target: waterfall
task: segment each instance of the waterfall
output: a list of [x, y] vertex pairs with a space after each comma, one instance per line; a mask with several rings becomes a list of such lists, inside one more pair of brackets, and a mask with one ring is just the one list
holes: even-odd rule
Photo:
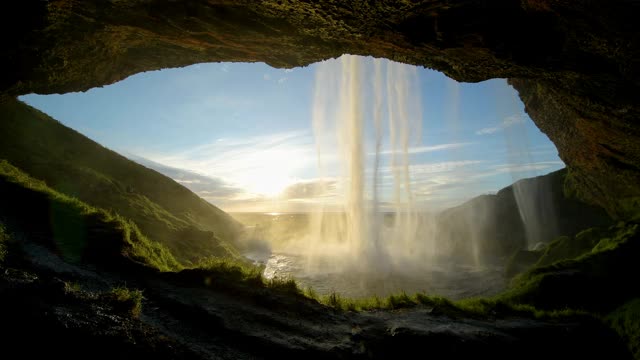
[[[311, 233], [307, 245], [308, 271], [352, 271], [387, 274], [410, 259], [416, 259], [416, 241], [419, 231], [419, 222], [413, 195], [410, 168], [410, 147], [419, 143], [422, 117], [416, 67], [384, 60], [345, 55], [339, 59], [324, 61], [318, 65], [312, 117], [318, 156], [318, 169], [324, 179], [337, 179], [333, 191], [337, 192], [336, 201], [324, 203], [322, 209], [313, 216]], [[327, 171], [331, 162], [337, 162], [340, 174], [332, 174]]]

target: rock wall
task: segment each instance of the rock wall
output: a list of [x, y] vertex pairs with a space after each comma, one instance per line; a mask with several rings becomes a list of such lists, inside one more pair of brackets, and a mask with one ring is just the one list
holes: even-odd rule
[[532, 118], [557, 146], [561, 156], [571, 169], [573, 189], [586, 200], [605, 207], [610, 214], [622, 218], [635, 216], [640, 194], [637, 114], [640, 95], [639, 86], [638, 26], [639, 2], [632, 0], [458, 0], [315, 1], [291, 0], [84, 0], [26, 0], [0, 4], [0, 23], [5, 73], [0, 80], [0, 99], [27, 93], [55, 93], [86, 90], [118, 81], [138, 72], [205, 62], [224, 61], [264, 62], [277, 67], [301, 66], [346, 53], [377, 56], [436, 69], [459, 81], [475, 82], [497, 77], [508, 78], [521, 95]]

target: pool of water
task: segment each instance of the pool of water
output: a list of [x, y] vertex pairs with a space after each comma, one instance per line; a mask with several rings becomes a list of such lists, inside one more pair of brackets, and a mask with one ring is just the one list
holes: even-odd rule
[[409, 294], [420, 292], [430, 295], [441, 295], [455, 300], [465, 298], [480, 296], [493, 296], [505, 288], [505, 281], [502, 267], [477, 267], [465, 265], [445, 264], [424, 266], [420, 270], [408, 271], [401, 269], [397, 271], [388, 271], [383, 274], [377, 273], [366, 273], [350, 271], [317, 271], [312, 273], [306, 270], [304, 257], [296, 254], [280, 253], [268, 253], [258, 254], [254, 253], [245, 255], [255, 261], [265, 266], [263, 275], [267, 278], [294, 278], [302, 288], [311, 287], [319, 294], [326, 295], [334, 292], [343, 296], [355, 298], [374, 296], [386, 296], [392, 294], [397, 294], [403, 291]]

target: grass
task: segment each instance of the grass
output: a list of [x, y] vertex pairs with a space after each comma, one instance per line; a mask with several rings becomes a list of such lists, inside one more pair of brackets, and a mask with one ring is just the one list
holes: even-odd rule
[[114, 212], [95, 208], [79, 200], [60, 193], [50, 188], [43, 182], [35, 179], [10, 164], [5, 160], [0, 160], [0, 195], [3, 200], [0, 210], [0, 215], [10, 220], [24, 232], [42, 241], [69, 262], [90, 261], [104, 265], [117, 266], [118, 261], [132, 260], [162, 271], [176, 271], [183, 268], [166, 247], [145, 237], [134, 223]]
[[0, 159], [4, 158], [32, 177], [42, 180], [53, 190], [81, 201], [90, 206], [116, 212], [133, 222], [141, 233], [151, 240], [161, 243], [168, 248], [181, 263], [188, 265], [195, 263], [201, 258], [212, 256], [238, 256], [233, 243], [240, 228], [239, 224], [228, 215], [171, 179], [136, 163], [94, 142], [43, 113], [17, 100], [10, 99], [0, 104]]
[[135, 289], [130, 289], [125, 286], [120, 286], [112, 289], [110, 293], [107, 294], [107, 298], [113, 300], [117, 305], [116, 307], [128, 313], [133, 317], [139, 317], [142, 310], [142, 302], [144, 298], [142, 291]]
[[264, 268], [255, 265], [247, 261], [243, 261], [236, 258], [209, 258], [203, 260], [191, 267], [184, 269], [181, 274], [195, 284], [200, 284], [208, 287], [220, 289], [236, 289], [243, 287], [251, 292], [257, 293], [262, 290], [269, 289], [281, 294], [298, 295], [302, 296], [304, 292], [299, 287], [295, 280], [290, 278], [280, 278], [266, 279], [262, 274]]
[[244, 283], [252, 285], [263, 284], [264, 280], [262, 276], [262, 269], [251, 264], [228, 258], [208, 258], [202, 260], [190, 269], [204, 270], [207, 274], [205, 282], [207, 286], [217, 285], [213, 283], [230, 282]]
[[343, 297], [336, 293], [321, 296], [309, 288], [302, 292], [305, 296], [331, 308], [341, 311], [351, 311], [358, 312], [362, 311], [395, 310], [408, 309], [421, 307], [429, 309], [432, 314], [447, 316], [453, 318], [474, 318], [483, 319], [495, 317], [524, 317], [550, 320], [548, 319], [571, 318], [581, 316], [590, 316], [588, 312], [572, 309], [563, 309], [549, 310], [539, 309], [532, 305], [510, 303], [498, 297], [490, 298], [474, 298], [455, 301], [439, 296], [432, 296], [422, 293], [409, 295], [404, 292], [383, 297], [374, 296], [366, 298], [360, 298], [356, 299]]

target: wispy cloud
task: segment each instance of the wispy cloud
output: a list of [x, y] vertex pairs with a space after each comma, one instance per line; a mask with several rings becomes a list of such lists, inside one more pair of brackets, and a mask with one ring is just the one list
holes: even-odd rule
[[[348, 179], [340, 177], [339, 173], [327, 174], [335, 177], [314, 178], [318, 159], [312, 135], [309, 131], [291, 131], [265, 135], [234, 138], [230, 137], [221, 138], [172, 154], [148, 155], [148, 157], [172, 170], [159, 170], [187, 187], [203, 198], [229, 211], [297, 211], [306, 211], [316, 209], [321, 206], [339, 209]], [[537, 175], [559, 168], [563, 165], [561, 161], [550, 161], [510, 164], [474, 159], [413, 163], [410, 167], [410, 178], [409, 183], [415, 201], [432, 210], [438, 210], [458, 204], [479, 194], [496, 191], [496, 176], [510, 173], [515, 178]], [[393, 200], [394, 186], [404, 187], [404, 185], [394, 185], [394, 172], [401, 169], [387, 165], [379, 167], [378, 180], [379, 201], [388, 202]], [[410, 154], [453, 149], [469, 145], [469, 143], [454, 143], [411, 148]], [[367, 167], [365, 174], [365, 198], [373, 199], [373, 170]], [[337, 157], [331, 167], [341, 168]], [[186, 169], [181, 172], [175, 169]]]
[[[451, 150], [461, 148], [467, 146], [474, 144], [473, 143], [466, 142], [468, 143], [449, 143], [430, 146], [413, 147], [408, 149], [408, 153], [411, 154], [427, 153], [447, 150]], [[400, 151], [396, 150], [385, 150], [378, 153], [381, 155], [388, 155], [400, 153]], [[369, 155], [375, 155], [375, 153], [369, 153]]]
[[270, 75], [265, 73], [263, 76], [263, 78], [266, 82], [267, 81], [271, 80], [271, 76]]
[[222, 179], [201, 175], [190, 171], [169, 166], [155, 162], [145, 158], [134, 155], [128, 154], [126, 156], [132, 160], [147, 167], [157, 171], [179, 183], [203, 198], [207, 198], [213, 202], [220, 200], [224, 200], [239, 196], [245, 191], [226, 182]]
[[539, 162], [519, 164], [506, 164], [496, 165], [492, 167], [496, 172], [510, 172], [508, 173], [535, 171], [546, 170], [553, 167], [559, 167], [564, 166], [563, 162], [559, 161], [548, 161], [544, 162]]
[[294, 71], [294, 69], [285, 69], [284, 72], [286, 73], [290, 73]]
[[483, 128], [477, 131], [476, 130], [476, 135], [489, 135], [498, 132], [502, 131], [507, 128], [511, 127], [518, 124], [523, 124], [527, 118], [521, 115], [512, 115], [507, 117], [499, 124], [495, 126]]
[[[416, 175], [430, 174], [437, 173], [448, 172], [456, 170], [462, 168], [477, 165], [485, 162], [481, 160], [462, 160], [458, 161], [433, 162], [429, 163], [413, 164], [410, 166], [410, 170], [411, 174]], [[381, 173], [391, 173], [394, 169], [399, 170], [399, 167], [396, 168], [388, 166], [389, 167], [383, 167], [380, 169]]]
[[326, 179], [316, 179], [298, 182], [289, 186], [282, 192], [281, 197], [283, 199], [290, 200], [313, 199], [324, 198], [336, 195], [337, 179]]
[[146, 154], [145, 157], [169, 166], [188, 170], [201, 175], [223, 179], [227, 183], [234, 187], [243, 189], [247, 194], [262, 195], [275, 195], [290, 184], [295, 183], [304, 169], [313, 167], [316, 162], [315, 149], [309, 131], [291, 131], [282, 133], [239, 138], [227, 138], [219, 139], [187, 149], [175, 154]]
[[288, 78], [286, 77], [283, 77], [279, 78], [277, 82], [280, 84], [282, 84], [287, 81]]

